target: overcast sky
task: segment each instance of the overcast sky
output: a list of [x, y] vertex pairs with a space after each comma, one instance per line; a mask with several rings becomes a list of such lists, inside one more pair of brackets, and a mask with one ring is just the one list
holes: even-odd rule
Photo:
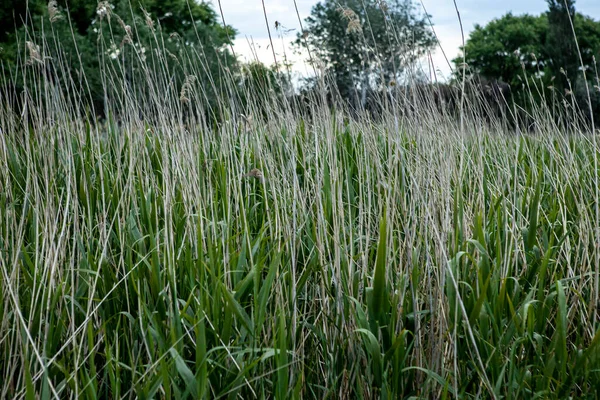
[[[226, 23], [237, 29], [237, 38], [235, 42], [235, 50], [239, 58], [250, 60], [256, 56], [259, 60], [269, 65], [273, 64], [273, 56], [269, 41], [261, 0], [220, 0], [220, 4]], [[302, 62], [303, 56], [293, 54], [290, 44], [299, 30], [299, 24], [293, 0], [264, 0], [264, 2], [278, 62], [286, 56], [295, 63], [294, 70], [298, 73], [308, 73], [306, 64]], [[545, 0], [456, 0], [465, 30], [465, 40], [476, 23], [484, 25], [491, 20], [510, 12], [516, 15], [525, 13], [538, 14], [546, 10], [547, 4]], [[461, 34], [457, 16], [452, 0], [422, 0], [422, 4], [430, 15], [437, 35], [444, 50], [449, 59], [456, 57], [459, 52], [458, 48], [461, 44]], [[600, 21], [600, 0], [577, 0], [577, 11]], [[318, 1], [314, 0], [295, 0], [302, 21], [310, 14], [311, 9]], [[437, 68], [442, 74], [447, 75], [450, 70], [439, 48], [432, 57]], [[212, 1], [218, 13], [219, 11], [219, 0]], [[276, 20], [282, 27], [276, 31], [275, 26]], [[415, 0], [416, 5], [420, 5], [420, 0]]]

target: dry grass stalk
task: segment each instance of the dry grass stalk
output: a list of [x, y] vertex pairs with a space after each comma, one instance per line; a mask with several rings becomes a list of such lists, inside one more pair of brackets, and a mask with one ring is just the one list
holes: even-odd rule
[[389, 7], [386, 1], [382, 0], [378, 1], [380, 8], [384, 13], [388, 13], [389, 9]]
[[362, 31], [362, 27], [359, 20], [355, 19], [349, 21], [348, 26], [346, 30], [346, 32], [350, 34], [353, 33], [361, 33]]
[[97, 6], [96, 11], [96, 12], [101, 22], [105, 16], [110, 23], [110, 19], [112, 11], [112, 5], [107, 1], [100, 1]]
[[125, 32], [125, 35], [122, 40], [120, 44], [120, 48], [126, 44], [133, 44], [133, 32], [131, 26], [124, 23], [124, 22], [121, 18], [117, 16], [119, 25], [122, 27]]
[[185, 104], [191, 102], [190, 96], [192, 91], [193, 85], [196, 79], [196, 76], [192, 75], [188, 75], [185, 79], [180, 93], [180, 101]]
[[352, 9], [340, 6], [339, 8], [338, 6], [338, 10], [341, 14], [343, 18], [349, 21], [353, 19], [358, 19], [358, 17], [357, 15]]
[[362, 33], [362, 26], [360, 20], [358, 16], [352, 9], [343, 7], [339, 7], [338, 10], [341, 13], [342, 17], [348, 21], [348, 25], [346, 31], [348, 34], [357, 33]]
[[245, 132], [250, 132], [254, 124], [254, 120], [252, 115], [248, 115], [240, 114], [240, 116], [242, 119], [244, 123], [244, 128]]
[[53, 0], [49, 1], [47, 6], [50, 22], [53, 23], [61, 19], [62, 17], [58, 9], [57, 2], [56, 0]]
[[41, 64], [45, 64], [43, 58], [40, 53], [40, 49], [39, 45], [37, 45], [30, 41], [26, 41], [26, 45], [28, 50], [29, 56], [28, 60], [26, 62], [27, 65]]
[[146, 26], [149, 28], [154, 32], [154, 21], [153, 21], [151, 16], [146, 10], [142, 10], [144, 14]]

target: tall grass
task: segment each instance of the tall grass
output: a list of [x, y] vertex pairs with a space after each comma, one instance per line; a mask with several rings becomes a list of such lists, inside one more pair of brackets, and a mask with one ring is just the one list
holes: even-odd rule
[[[464, 122], [436, 109], [429, 98], [409, 97], [414, 112], [399, 114], [400, 103], [390, 105], [381, 119], [347, 118], [347, 112], [315, 101], [308, 116], [286, 102], [250, 101], [244, 110], [236, 109], [235, 85], [216, 89], [223, 119], [219, 124], [206, 115], [203, 83], [189, 76], [202, 76], [203, 55], [190, 50], [180, 62], [188, 78], [173, 85], [164, 67], [168, 56], [158, 46], [144, 73], [123, 85], [122, 64], [106, 61], [103, 78], [107, 89], [108, 120], [96, 122], [84, 108], [86, 89], [73, 76], [54, 80], [34, 65], [23, 65], [18, 74], [32, 78], [18, 104], [4, 102], [0, 111], [0, 328], [0, 398], [533, 398], [596, 397], [600, 390], [600, 350], [598, 274], [597, 149], [585, 128], [574, 118], [567, 135], [543, 107], [530, 134], [510, 129], [503, 120], [485, 121], [475, 102], [465, 99]], [[42, 56], [51, 47], [59, 43], [38, 43]], [[61, 59], [41, 59], [56, 65], [60, 74]], [[267, 106], [268, 120], [259, 116]]]

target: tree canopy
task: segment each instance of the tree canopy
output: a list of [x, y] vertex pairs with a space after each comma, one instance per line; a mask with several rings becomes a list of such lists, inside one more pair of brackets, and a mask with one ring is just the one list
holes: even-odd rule
[[[190, 71], [185, 68], [194, 63], [196, 83], [201, 86], [208, 103], [214, 100], [215, 91], [219, 90], [223, 67], [237, 68], [236, 61], [228, 48], [235, 36], [235, 31], [230, 26], [224, 27], [210, 4], [205, 2], [190, 2], [186, 0], [119, 0], [91, 2], [84, 0], [64, 0], [52, 1], [30, 0], [25, 8], [25, 2], [12, 0], [0, 4], [0, 22], [4, 30], [0, 33], [0, 46], [3, 50], [2, 59], [6, 71], [25, 64], [24, 44], [28, 42], [42, 53], [45, 68], [67, 68], [69, 73], [65, 75], [75, 79], [78, 86], [86, 88], [96, 113], [103, 113], [106, 82], [102, 81], [102, 74], [111, 73], [113, 78], [131, 82], [136, 75], [142, 80], [148, 69], [159, 68], [167, 72], [176, 84], [182, 85]], [[168, 55], [156, 62], [157, 49]], [[202, 58], [202, 62], [190, 63], [194, 57]], [[113, 86], [118, 87], [121, 83], [115, 82]]]
[[[577, 55], [577, 45], [572, 32], [571, 20], [579, 19], [575, 11], [574, 0], [547, 0], [549, 9], [547, 13], [548, 25], [548, 31], [545, 49], [548, 60], [548, 68], [555, 77], [555, 83], [561, 90], [569, 87], [568, 80], [577, 76], [579, 61]], [[561, 68], [565, 72], [561, 74]]]
[[[582, 69], [580, 65], [574, 42], [570, 42], [569, 37], [573, 37], [568, 19], [569, 29], [563, 26], [559, 29], [553, 21], [562, 19], [564, 25], [564, 14], [557, 18], [553, 13], [564, 13], [564, 10], [546, 12], [538, 16], [526, 15], [516, 16], [510, 13], [489, 22], [486, 26], [476, 25], [461, 51], [465, 54], [469, 72], [489, 79], [500, 80], [510, 84], [514, 92], [523, 89], [526, 79], [535, 78], [542, 79], [546, 85], [554, 84], [561, 89], [566, 89], [567, 80], [574, 86]], [[595, 72], [594, 57], [600, 60], [600, 22], [576, 12], [573, 16], [573, 24], [586, 72]], [[452, 61], [458, 66], [462, 65], [464, 57], [460, 56]], [[457, 68], [459, 74], [462, 68]]]
[[385, 2], [381, 0], [324, 0], [315, 5], [306, 21], [303, 32], [299, 33], [296, 42], [298, 46], [308, 49], [313, 58], [322, 63], [321, 68], [332, 77], [342, 97], [347, 99], [351, 104], [364, 106], [367, 91], [398, 78], [407, 66], [411, 64], [434, 46], [434, 36], [428, 28], [425, 17], [418, 15], [413, 4], [409, 1], [394, 0]]

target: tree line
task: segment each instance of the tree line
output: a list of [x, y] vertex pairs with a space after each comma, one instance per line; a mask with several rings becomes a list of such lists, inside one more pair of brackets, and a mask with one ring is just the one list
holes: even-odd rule
[[454, 59], [456, 80], [463, 72], [470, 76], [477, 76], [504, 83], [510, 86], [511, 100], [527, 111], [539, 103], [545, 103], [552, 107], [577, 109], [588, 117], [594, 116], [596, 121], [600, 120], [600, 86], [598, 80], [598, 61], [600, 61], [600, 22], [575, 11], [575, 0], [547, 0], [548, 10], [540, 15], [514, 15], [510, 13], [493, 20], [484, 26], [476, 25], [462, 49], [462, 55]]
[[[141, 96], [158, 96], [135, 82], [143, 82], [151, 71], [165, 79], [164, 88], [177, 87], [182, 101], [186, 101], [186, 89], [193, 85], [201, 91], [208, 115], [222, 115], [223, 99], [233, 99], [241, 113], [250, 99], [259, 104], [276, 99], [298, 103], [318, 93], [329, 99], [342, 99], [351, 110], [380, 108], [395, 96], [406, 95], [410, 83], [434, 89], [438, 100], [453, 104], [458, 84], [465, 76], [493, 100], [516, 104], [524, 110], [542, 102], [550, 104], [572, 104], [589, 117], [600, 119], [600, 87], [596, 63], [600, 56], [600, 22], [576, 12], [574, 0], [547, 0], [548, 11], [536, 16], [507, 14], [473, 30], [459, 56], [452, 60], [454, 73], [450, 83], [433, 82], [419, 71], [418, 62], [435, 51], [437, 42], [430, 25], [430, 16], [421, 13], [414, 2], [401, 0], [322, 0], [313, 7], [294, 43], [296, 48], [305, 52], [315, 73], [294, 89], [285, 70], [256, 63], [244, 64], [236, 58], [232, 47], [236, 34], [234, 26], [224, 26], [211, 3], [182, 0], [119, 0], [91, 2], [84, 0], [8, 0], [0, 3], [0, 52], [4, 86], [0, 95], [15, 103], [22, 99], [27, 80], [43, 73], [74, 87], [83, 88], [81, 98], [93, 114], [104, 115], [111, 96], [117, 99], [124, 86]], [[38, 68], [36, 74], [26, 71], [23, 66], [32, 64]], [[157, 61], [157, 49], [162, 50], [163, 57]], [[40, 47], [41, 43], [61, 45]]]

